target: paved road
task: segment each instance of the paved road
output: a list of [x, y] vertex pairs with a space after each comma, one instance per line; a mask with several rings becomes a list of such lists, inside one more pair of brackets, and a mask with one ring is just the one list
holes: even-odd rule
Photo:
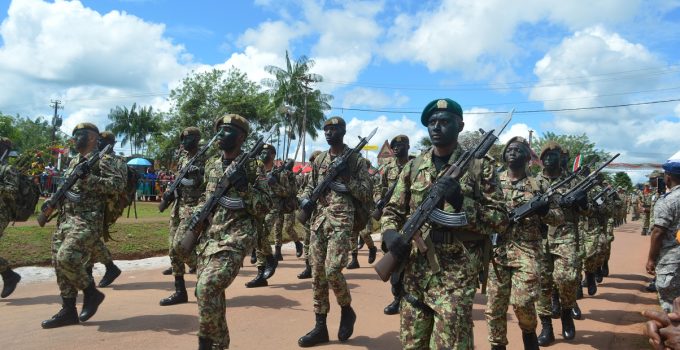
[[[128, 267], [112, 287], [104, 289], [106, 298], [95, 318], [80, 325], [48, 330], [40, 329], [40, 322], [58, 311], [60, 301], [55, 281], [23, 283], [10, 298], [0, 300], [0, 349], [146, 349], [196, 349], [197, 311], [194, 297], [190, 297], [190, 303], [172, 307], [158, 307], [158, 300], [172, 292], [172, 279], [160, 274], [163, 266], [146, 270]], [[577, 323], [577, 338], [570, 343], [563, 342], [560, 335], [551, 349], [646, 349], [646, 341], [640, 336], [643, 320], [639, 311], [658, 307], [654, 295], [641, 291], [648, 279], [643, 270], [650, 238], [640, 236], [638, 222], [625, 225], [617, 231], [614, 243], [610, 277], [601, 284], [597, 295], [579, 301], [586, 319]], [[232, 341], [232, 349], [297, 349], [297, 337], [306, 333], [313, 325], [311, 282], [298, 280], [295, 276], [303, 267], [303, 261], [296, 258], [289, 248], [269, 287], [247, 290], [244, 285], [257, 271], [248, 262], [227, 292], [228, 304], [227, 315]], [[358, 318], [354, 336], [345, 344], [338, 343], [336, 334], [339, 322], [339, 308], [334, 303], [328, 319], [332, 342], [320, 349], [399, 349], [398, 333], [399, 317], [383, 315], [382, 309], [391, 299], [388, 285], [381, 282], [366, 261], [367, 255], [365, 248], [359, 257], [363, 268], [346, 272]], [[488, 349], [483, 311], [486, 297], [478, 295], [474, 307], [475, 338], [478, 349]], [[513, 315], [510, 315], [510, 349], [521, 349], [521, 335]], [[193, 294], [196, 276], [188, 275], [189, 293]], [[559, 320], [555, 320], [556, 332], [560, 332]]]

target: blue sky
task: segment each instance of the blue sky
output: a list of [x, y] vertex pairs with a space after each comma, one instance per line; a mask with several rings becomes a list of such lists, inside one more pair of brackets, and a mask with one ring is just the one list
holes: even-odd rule
[[[335, 96], [333, 115], [343, 115], [350, 123], [349, 137], [367, 133], [375, 126], [380, 127], [375, 144], [398, 133], [407, 133], [417, 140], [426, 134], [417, 113], [433, 98], [450, 97], [463, 105], [467, 130], [493, 127], [502, 116], [488, 112], [558, 110], [680, 99], [678, 49], [680, 42], [680, 0], [615, 0], [587, 1], [528, 0], [507, 2], [499, 0], [387, 1], [235, 1], [103, 0], [78, 2], [17, 0], [0, 2], [0, 111], [7, 114], [50, 115], [49, 99], [65, 101], [63, 130], [67, 132], [78, 122], [89, 119], [104, 127], [108, 110], [117, 105], [144, 104], [167, 110], [167, 93], [191, 70], [238, 67], [257, 82], [268, 75], [261, 69], [267, 64], [282, 65], [286, 49], [295, 57], [305, 54], [316, 61], [315, 71], [326, 79], [318, 88]], [[645, 104], [616, 108], [555, 112], [517, 113], [504, 139], [533, 130], [540, 136], [542, 132], [586, 134], [604, 150], [622, 153], [622, 162], [661, 162], [680, 148], [680, 102], [669, 103]], [[324, 147], [323, 140], [309, 141], [311, 148]], [[377, 110], [381, 112], [362, 112], [351, 109]]]

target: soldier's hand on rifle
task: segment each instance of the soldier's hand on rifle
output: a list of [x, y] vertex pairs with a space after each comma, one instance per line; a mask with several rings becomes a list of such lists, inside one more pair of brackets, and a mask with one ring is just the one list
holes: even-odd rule
[[536, 202], [536, 208], [535, 212], [537, 215], [542, 217], [547, 215], [549, 213], [550, 205], [549, 200], [545, 199], [546, 200], [541, 200]]
[[240, 192], [247, 192], [248, 182], [247, 176], [245, 171], [242, 167], [238, 167], [229, 175], [228, 179], [235, 189]]
[[345, 182], [349, 181], [350, 176], [349, 172], [349, 168], [347, 162], [338, 162], [335, 167], [338, 173], [338, 178], [342, 179]]
[[81, 163], [76, 167], [75, 172], [77, 177], [81, 179], [85, 179], [89, 174], [91, 170], [88, 161], [87, 163], [86, 161]]
[[406, 240], [406, 238], [397, 231], [392, 229], [389, 229], [384, 231], [382, 235], [383, 239], [386, 244], [388, 250], [398, 261], [402, 261], [407, 260], [409, 256], [411, 251], [411, 243]]
[[300, 207], [303, 211], [310, 213], [313, 211], [315, 206], [313, 202], [306, 198], [301, 200]]
[[463, 202], [463, 197], [461, 187], [458, 181], [450, 176], [446, 176], [437, 180], [434, 190], [443, 192], [445, 200], [458, 211], [462, 208]]

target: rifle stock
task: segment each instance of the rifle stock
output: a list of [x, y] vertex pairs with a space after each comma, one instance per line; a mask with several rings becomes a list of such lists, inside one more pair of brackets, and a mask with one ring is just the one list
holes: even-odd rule
[[53, 207], [47, 207], [45, 211], [41, 211], [38, 215], [37, 220], [39, 224], [40, 227], [44, 227], [46, 223], [51, 215], [53, 213], [54, 209]]
[[377, 273], [383, 282], [389, 281], [391, 275], [393, 271], [397, 270], [399, 262], [391, 252], [387, 252], [378, 262], [374, 264], [374, 268]]

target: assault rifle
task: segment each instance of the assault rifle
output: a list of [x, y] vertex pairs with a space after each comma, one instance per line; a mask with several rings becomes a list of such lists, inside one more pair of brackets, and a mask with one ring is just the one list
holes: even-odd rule
[[163, 194], [158, 207], [159, 211], [162, 212], [177, 198], [177, 190], [184, 184], [188, 185], [187, 181], [192, 181], [186, 178], [186, 176], [192, 169], [193, 165], [199, 158], [203, 156], [214, 142], [223, 133], [220, 129], [213, 137], [213, 138], [196, 153], [180, 171], [176, 179], [171, 183]]
[[45, 201], [37, 218], [39, 224], [42, 228], [49, 219], [55, 208], [67, 197], [68, 193], [75, 183], [105, 155], [111, 150], [112, 145], [108, 145], [99, 152], [94, 154], [90, 159], [84, 158], [81, 161], [74, 169], [55, 193], [51, 196], [49, 200]]
[[7, 155], [9, 151], [7, 148], [3, 153], [3, 154], [0, 158], [0, 163], [1, 165]]
[[544, 193], [536, 195], [529, 201], [518, 207], [513, 209], [510, 213], [509, 218], [511, 222], [518, 223], [523, 219], [532, 215], [537, 211], [535, 210], [546, 202], [561, 188], [568, 184], [581, 173], [584, 168], [580, 167], [578, 169], [566, 178], [559, 182], [553, 185]]
[[[416, 209], [411, 214], [401, 230], [401, 234], [409, 242], [413, 241], [416, 236], [420, 233], [420, 229], [436, 210], [438, 205], [446, 193], [442, 190], [434, 190], [440, 188], [436, 185], [442, 178], [449, 177], [458, 180], [465, 174], [474, 159], [482, 159], [496, 141], [499, 135], [505, 128], [511, 120], [514, 109], [508, 115], [498, 133], [491, 131], [482, 133], [482, 138], [475, 147], [474, 149], [465, 151], [446, 171], [431, 187], [427, 195]], [[387, 281], [393, 272], [397, 270], [401, 262], [397, 258], [392, 252], [387, 252], [373, 267], [383, 281]], [[423, 243], [421, 238], [418, 248], [422, 253], [426, 252], [427, 248]]]
[[192, 217], [185, 232], [184, 236], [181, 242], [181, 247], [186, 254], [190, 254], [193, 250], [198, 241], [200, 235], [208, 225], [208, 220], [212, 216], [215, 209], [220, 202], [228, 202], [232, 200], [224, 196], [232, 186], [232, 184], [229, 179], [234, 172], [240, 168], [244, 168], [250, 160], [256, 158], [261, 151], [265, 143], [274, 132], [275, 125], [264, 135], [259, 137], [249, 152], [240, 154], [225, 170], [214, 191], [201, 208], [199, 212]]
[[591, 173], [580, 182], [563, 195], [562, 202], [568, 205], [573, 203], [580, 198], [577, 198], [579, 192], [586, 193], [591, 189], [597, 184], [597, 174], [600, 172], [621, 154], [619, 152], [610, 159], [604, 163], [597, 169]]
[[292, 170], [292, 168], [294, 164], [294, 160], [290, 159], [286, 161], [278, 167], [275, 167], [270, 173], [267, 178], [270, 185], [275, 183], [278, 182], [279, 176], [283, 171], [283, 170], [290, 169]]
[[398, 181], [395, 181], [393, 185], [391, 186], [390, 187], [383, 197], [376, 203], [376, 207], [372, 214], [372, 217], [376, 220], [380, 220], [381, 217], [383, 213], [384, 208], [391, 198], [397, 185]]
[[359, 136], [360, 142], [355, 148], [346, 150], [343, 154], [335, 159], [331, 164], [324, 178], [314, 189], [309, 198], [302, 201], [300, 209], [296, 215], [298, 221], [303, 224], [307, 222], [316, 208], [318, 199], [330, 188], [338, 186], [345, 186], [342, 184], [338, 184], [335, 180], [339, 173], [338, 169], [343, 164], [347, 164], [347, 163], [352, 155], [361, 151], [362, 149], [375, 134], [378, 131], [376, 127], [367, 137], [363, 138]]

